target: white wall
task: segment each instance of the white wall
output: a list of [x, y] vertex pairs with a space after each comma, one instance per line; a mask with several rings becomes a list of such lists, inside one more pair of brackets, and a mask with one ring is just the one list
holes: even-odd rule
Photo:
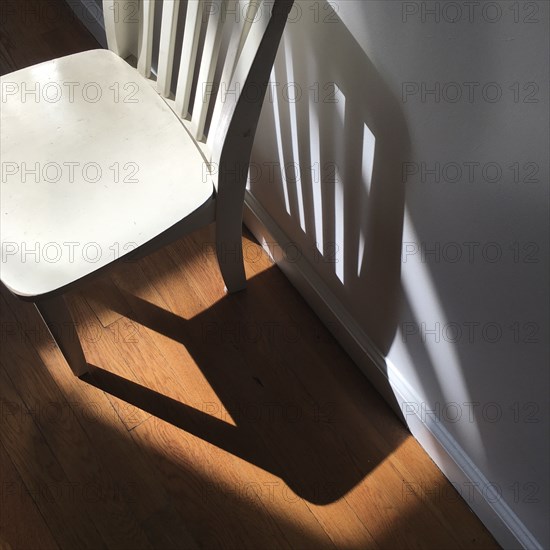
[[[403, 417], [415, 435], [473, 509], [505, 547], [549, 548], [549, 515], [548, 314], [548, 3], [540, 1], [405, 2], [390, 0], [299, 0], [285, 33], [255, 142], [246, 222], [361, 367]], [[300, 177], [292, 176], [293, 166], [300, 166]], [[424, 94], [437, 85], [440, 92]]]
[[[404, 416], [451, 480], [504, 544], [549, 547], [548, 528], [548, 255], [548, 2], [470, 2], [420, 2], [340, 0], [332, 2], [336, 15], [325, 2], [299, 2], [301, 18], [289, 25], [274, 73], [276, 98], [266, 102], [256, 140], [250, 204], [278, 240], [288, 238], [286, 253], [278, 254], [286, 271], [327, 287], [309, 297], [324, 318], [331, 318], [326, 309], [344, 309], [335, 317], [368, 336], [383, 355], [392, 386], [407, 386], [407, 396], [396, 395]], [[301, 165], [301, 178], [269, 171], [269, 162]], [[438, 452], [423, 433], [414, 412], [444, 444]], [[308, 175], [317, 161], [328, 166], [321, 179]], [[292, 103], [287, 92], [302, 91], [302, 98]], [[510, 537], [496, 516], [501, 515], [515, 536]], [[421, 94], [439, 83], [439, 94]], [[453, 475], [447, 454], [460, 468]], [[477, 483], [482, 493], [470, 493], [471, 483]], [[431, 172], [438, 162], [439, 183]], [[266, 230], [251, 224], [260, 238]], [[429, 11], [439, 7], [439, 21]], [[365, 350], [377, 356], [366, 339]], [[304, 290], [309, 282], [295, 281]], [[373, 164], [372, 133], [375, 139]]]

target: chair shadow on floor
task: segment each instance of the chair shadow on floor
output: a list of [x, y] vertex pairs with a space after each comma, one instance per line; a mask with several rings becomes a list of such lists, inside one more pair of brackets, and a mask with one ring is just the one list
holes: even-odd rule
[[[306, 317], [313, 331], [305, 333], [304, 324], [294, 326], [282, 310], [263, 308], [263, 320], [255, 309], [279, 273], [270, 273], [271, 268], [249, 280], [245, 293], [227, 296], [191, 319], [185, 319], [123, 290], [123, 296], [131, 308], [119, 312], [134, 322], [183, 345], [192, 357], [235, 425], [218, 416], [209, 414], [208, 405], [200, 410], [111, 372], [106, 368], [91, 364], [91, 372], [83, 380], [181, 429], [279, 477], [300, 497], [315, 504], [328, 504], [336, 501], [352, 489], [406, 437], [406, 432], [399, 429], [383, 434], [379, 447], [366, 443], [365, 433], [371, 420], [364, 413], [364, 407], [357, 408], [343, 391], [338, 392], [337, 364], [331, 364], [330, 353], [347, 369], [342, 387], [350, 386], [350, 377], [357, 393], [370, 408], [383, 407], [381, 416], [396, 426], [397, 420], [312, 313]], [[234, 317], [239, 310], [243, 314], [239, 320]], [[326, 355], [323, 350], [336, 349]], [[185, 369], [178, 370], [185, 378]], [[161, 364], [149, 368], [163, 368]], [[292, 299], [302, 301], [297, 295]]]
[[[232, 348], [242, 355], [227, 353], [227, 360], [220, 360], [221, 353], [204, 344], [204, 327], [228, 321], [223, 316], [256, 301], [278, 281], [287, 286], [275, 267], [249, 280], [249, 292], [224, 298], [189, 321], [133, 296], [126, 296], [133, 306], [144, 307], [142, 314], [128, 317], [186, 344], [205, 375], [238, 425], [236, 427], [107, 370], [111, 366], [94, 367], [85, 382], [74, 377], [54, 346], [32, 304], [18, 301], [1, 291], [9, 306], [1, 311], [5, 330], [0, 369], [0, 396], [3, 406], [1, 441], [18, 472], [7, 473], [3, 502], [18, 507], [20, 492], [29, 516], [37, 512], [54, 534], [60, 548], [113, 546], [118, 547], [189, 548], [208, 547], [257, 548], [270, 539], [274, 547], [335, 548], [335, 540], [353, 541], [353, 547], [370, 548], [377, 546], [369, 532], [372, 526], [383, 547], [396, 547], [396, 541], [410, 540], [412, 524], [418, 526], [418, 537], [435, 537], [434, 548], [451, 535], [433, 529], [431, 512], [419, 497], [402, 500], [400, 475], [390, 466], [371, 480], [366, 479], [407, 437], [406, 431], [337, 345], [320, 330], [317, 344], [320, 360], [314, 364], [288, 360], [304, 342], [289, 342], [284, 354], [288, 361], [284, 367], [259, 356], [258, 350], [270, 342], [223, 342], [223, 354]], [[105, 391], [155, 415], [129, 431], [116, 411], [116, 403]], [[243, 402], [255, 404], [292, 404], [293, 417], [241, 415], [236, 405]], [[262, 475], [196, 440], [194, 435], [279, 477]], [[4, 537], [14, 548], [30, 536], [8, 527]], [[384, 509], [384, 503], [393, 501], [399, 512]], [[147, 369], [163, 369], [166, 365], [148, 364]], [[179, 365], [182, 379], [186, 378], [186, 365]], [[36, 519], [32, 529], [44, 533]], [[353, 533], [341, 531], [353, 523]], [[345, 494], [362, 484], [351, 496]], [[251, 365], [253, 358], [264, 360]], [[323, 504], [336, 504], [328, 510]]]

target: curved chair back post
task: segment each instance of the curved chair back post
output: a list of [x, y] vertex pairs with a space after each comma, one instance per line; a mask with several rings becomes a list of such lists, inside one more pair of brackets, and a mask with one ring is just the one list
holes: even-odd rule
[[275, 0], [272, 15], [254, 56], [247, 48], [246, 44], [232, 79], [232, 85], [242, 84], [241, 94], [224, 103], [214, 143], [214, 150], [220, 149], [218, 171], [218, 191], [216, 205], [216, 231], [217, 253], [220, 266], [228, 290], [233, 292], [245, 287], [245, 278], [242, 254], [241, 235], [242, 217], [245, 191], [253, 142], [269, 79], [279, 44], [293, 0]]
[[272, 16], [262, 33], [258, 46], [253, 50], [249, 43], [245, 45], [231, 79], [230, 89], [240, 89], [240, 94], [226, 94], [222, 102], [222, 112], [212, 142], [212, 161], [228, 168], [236, 162], [246, 177], [251, 150], [271, 72], [288, 15], [294, 0], [274, 0]]

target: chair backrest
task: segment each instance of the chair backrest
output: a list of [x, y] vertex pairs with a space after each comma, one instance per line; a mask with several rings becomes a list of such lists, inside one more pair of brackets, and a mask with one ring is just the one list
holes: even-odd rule
[[[126, 0], [103, 0], [105, 23], [109, 49], [123, 57], [134, 54], [137, 59], [137, 70], [149, 79], [154, 66], [156, 70], [156, 87], [158, 92], [182, 120], [202, 149], [209, 162], [220, 162], [226, 140], [239, 138], [238, 133], [243, 131], [253, 138], [277, 49], [293, 0], [140, 0], [133, 3]], [[123, 5], [135, 4], [133, 12], [122, 12]], [[241, 119], [241, 124], [232, 125], [237, 110]]]

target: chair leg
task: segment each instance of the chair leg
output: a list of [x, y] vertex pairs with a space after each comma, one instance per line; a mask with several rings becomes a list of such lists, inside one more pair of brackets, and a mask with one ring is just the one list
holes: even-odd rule
[[242, 223], [224, 223], [224, 219], [216, 221], [216, 249], [217, 257], [223, 279], [228, 293], [234, 293], [244, 289], [246, 286], [246, 279], [244, 267], [242, 247]]
[[63, 296], [62, 295], [42, 300], [35, 303], [38, 310], [54, 339], [74, 374], [79, 377], [89, 372], [89, 368], [78, 336], [73, 318]]

